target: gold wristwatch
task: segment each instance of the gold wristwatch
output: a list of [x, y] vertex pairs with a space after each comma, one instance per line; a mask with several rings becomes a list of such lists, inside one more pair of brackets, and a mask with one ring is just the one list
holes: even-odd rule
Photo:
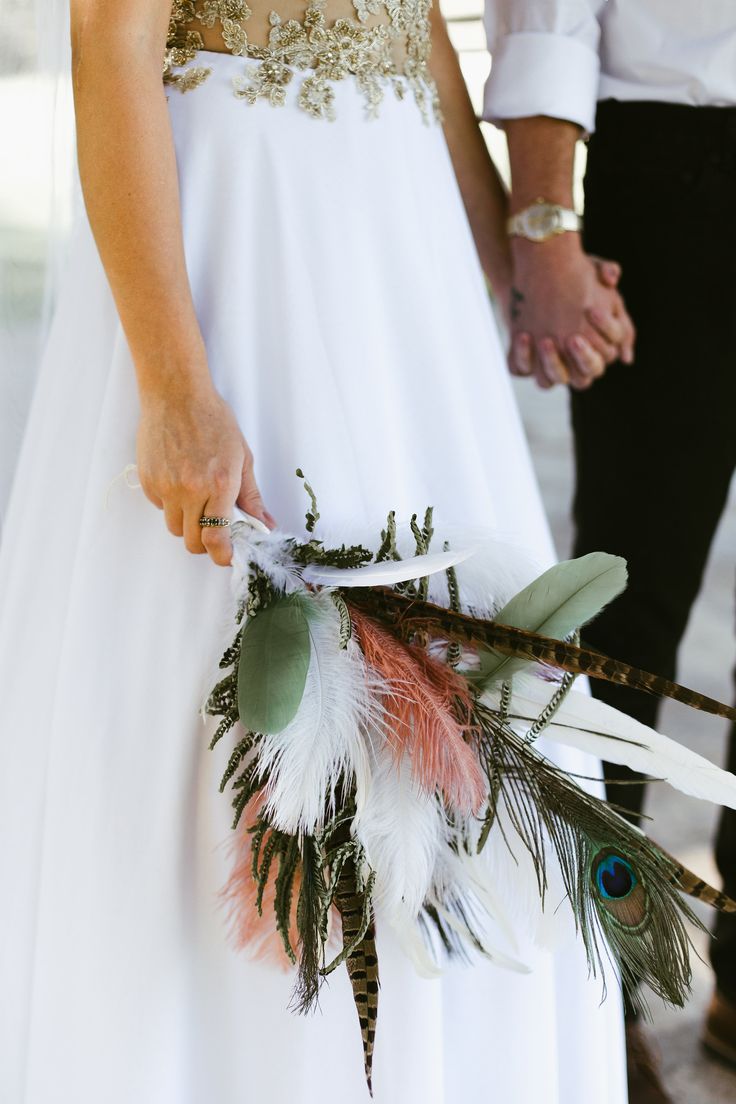
[[575, 211], [549, 202], [539, 197], [533, 204], [507, 219], [507, 233], [511, 236], [521, 236], [533, 242], [543, 242], [557, 235], [567, 232], [579, 232], [582, 227], [582, 221]]

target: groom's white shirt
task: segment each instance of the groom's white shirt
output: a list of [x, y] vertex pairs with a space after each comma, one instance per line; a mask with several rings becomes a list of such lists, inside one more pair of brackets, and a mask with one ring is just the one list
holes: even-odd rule
[[484, 118], [494, 121], [542, 114], [576, 122], [589, 132], [594, 128], [595, 106], [598, 99], [651, 100], [697, 105], [736, 106], [736, 0], [486, 0], [485, 21], [493, 62], [485, 93]]

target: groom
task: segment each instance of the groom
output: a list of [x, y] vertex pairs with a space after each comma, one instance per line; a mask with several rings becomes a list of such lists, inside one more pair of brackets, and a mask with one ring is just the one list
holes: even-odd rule
[[[515, 374], [533, 375], [545, 387], [556, 381], [570, 383], [577, 466], [575, 506], [576, 555], [601, 548], [628, 558], [631, 587], [586, 633], [587, 641], [604, 652], [673, 678], [677, 653], [736, 464], [736, 5], [688, 0], [571, 0], [487, 0], [487, 21], [493, 64], [486, 92], [485, 117], [506, 126], [513, 179], [510, 228], [515, 266], [515, 306], [510, 363]], [[711, 953], [717, 984], [703, 1036], [708, 1049], [736, 1066], [736, 921], [721, 915]], [[637, 1104], [669, 1101], [638, 1025], [630, 1014], [627, 1027], [630, 1099]], [[622, 265], [621, 293], [637, 329], [636, 363], [630, 366], [631, 343], [617, 326], [616, 304], [597, 302], [589, 253], [612, 258]], [[715, 851], [726, 892], [736, 897], [736, 813], [723, 812]], [[650, 726], [656, 722], [657, 701], [637, 692], [596, 684], [596, 694]], [[576, 140], [590, 133], [585, 189], [585, 220], [582, 245], [572, 208], [572, 166]], [[602, 360], [619, 359], [605, 370], [581, 374], [568, 338], [586, 324]], [[614, 786], [628, 771], [606, 766], [610, 797], [638, 816], [642, 809], [643, 786]], [[736, 733], [731, 734], [728, 768], [736, 771]]]

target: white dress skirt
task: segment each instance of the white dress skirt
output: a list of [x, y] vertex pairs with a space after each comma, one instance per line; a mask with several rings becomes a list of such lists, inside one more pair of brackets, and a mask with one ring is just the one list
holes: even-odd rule
[[[229, 799], [217, 790], [228, 748], [212, 753], [198, 711], [229, 611], [229, 572], [186, 552], [145, 497], [114, 478], [134, 459], [138, 402], [131, 359], [87, 222], [81, 218], [32, 409], [5, 526], [0, 573], [0, 1100], [5, 1104], [366, 1104], [360, 1034], [346, 972], [333, 974], [317, 1013], [305, 1018], [288, 1011], [293, 977], [232, 950], [218, 893], [228, 876]], [[440, 126], [424, 124], [414, 103], [387, 96], [377, 120], [367, 120], [363, 100], [350, 80], [336, 83], [336, 122], [316, 121], [298, 108], [290, 90], [285, 107], [236, 100], [230, 82], [244, 63], [228, 55], [208, 55], [213, 76], [193, 93], [170, 93], [189, 273], [215, 384], [234, 410], [253, 450], [265, 502], [283, 528], [301, 532], [306, 499], [294, 469], [303, 466], [329, 523], [380, 523], [392, 507], [404, 518], [432, 503], [441, 523], [483, 525], [549, 562], [552, 549], [482, 276]], [[384, 929], [379, 931], [381, 990], [374, 1070], [375, 1104], [623, 1104], [626, 1098], [620, 1002], [614, 982], [605, 1004], [577, 943], [555, 953], [525, 947], [529, 976], [487, 965], [450, 965], [439, 980], [420, 979]], [[564, 765], [590, 775], [599, 767], [570, 751]], [[514, 882], [499, 888], [512, 901]]]

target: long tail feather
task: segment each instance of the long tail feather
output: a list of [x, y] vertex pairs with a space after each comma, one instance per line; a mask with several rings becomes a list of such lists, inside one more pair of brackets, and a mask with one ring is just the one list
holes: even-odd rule
[[342, 920], [343, 940], [345, 946], [355, 945], [345, 960], [360, 1024], [363, 1045], [365, 1074], [368, 1087], [372, 1096], [372, 1065], [378, 1005], [379, 977], [374, 924], [372, 918], [362, 936], [358, 939], [363, 923], [364, 905], [363, 896], [359, 893], [355, 864], [353, 858], [348, 858], [343, 865], [336, 886], [334, 901]]
[[662, 855], [672, 863], [672, 881], [682, 892], [695, 899], [699, 900], [721, 912], [728, 913], [736, 913], [736, 902], [726, 894], [712, 886], [700, 878], [662, 848], [657, 845]]
[[699, 710], [736, 721], [736, 709], [667, 679], [606, 656], [596, 651], [490, 621], [485, 621], [388, 590], [377, 588], [364, 591], [350, 591], [350, 601], [361, 609], [401, 630], [405, 638], [419, 632], [488, 648], [510, 655], [661, 696], [665, 696]]
[[[736, 809], [736, 776], [716, 766], [699, 754], [589, 695], [572, 691], [559, 706], [545, 732], [548, 739], [577, 748], [602, 760], [624, 765], [643, 774], [660, 779], [689, 795]], [[523, 733], [548, 703], [555, 687], [540, 678], [520, 673], [514, 676], [510, 706], [510, 722]], [[484, 692], [484, 699], [498, 706], [502, 693], [498, 686]]]

